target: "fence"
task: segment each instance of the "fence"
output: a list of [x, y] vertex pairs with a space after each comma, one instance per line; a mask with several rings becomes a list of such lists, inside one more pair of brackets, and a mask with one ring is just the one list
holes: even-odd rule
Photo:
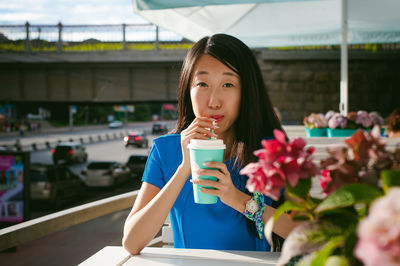
[[[133, 50], [153, 50], [190, 49], [194, 43], [184, 40], [181, 36], [170, 31], [164, 30], [153, 24], [149, 24], [85, 25], [64, 25], [60, 23], [56, 25], [32, 25], [27, 22], [25, 25], [0, 25], [0, 51], [17, 52], [61, 52], [82, 51]], [[400, 43], [385, 43], [383, 44], [359, 44], [349, 45], [349, 50], [365, 50], [374, 52], [380, 50], [400, 50]], [[275, 50], [337, 50], [341, 47], [337, 45], [323, 45], [321, 46], [279, 47], [268, 48]]]
[[183, 41], [182, 37], [172, 32], [164, 30], [152, 24], [129, 24], [107, 25], [64, 25], [60, 23], [56, 25], [32, 25], [27, 22], [25, 25], [0, 25], [0, 51], [25, 52], [57, 52], [80, 51], [119, 50], [147, 50], [170, 49], [189, 49], [193, 43]]

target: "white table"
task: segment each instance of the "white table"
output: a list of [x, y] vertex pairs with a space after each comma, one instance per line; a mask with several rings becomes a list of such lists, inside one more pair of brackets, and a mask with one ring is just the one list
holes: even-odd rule
[[216, 266], [247, 265], [245, 266], [260, 265], [276, 265], [281, 253], [265, 252], [243, 251], [225, 251], [215, 250], [193, 249], [156, 248], [148, 247], [144, 248], [139, 255], [131, 256], [122, 247], [116, 246], [107, 246], [80, 264], [81, 266], [98, 265], [140, 265], [144, 266], [175, 265], [195, 266], [199, 265]]

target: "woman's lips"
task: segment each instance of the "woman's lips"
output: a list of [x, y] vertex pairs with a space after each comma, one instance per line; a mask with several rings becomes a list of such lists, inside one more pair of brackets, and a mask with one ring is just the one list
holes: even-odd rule
[[213, 115], [209, 116], [209, 117], [214, 119], [218, 122], [222, 120], [223, 116], [219, 115]]

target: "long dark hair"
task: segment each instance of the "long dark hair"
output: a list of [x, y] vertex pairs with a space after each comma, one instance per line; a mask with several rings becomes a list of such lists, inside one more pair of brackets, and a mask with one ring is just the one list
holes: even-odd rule
[[253, 53], [243, 42], [232, 36], [224, 34], [216, 34], [210, 37], [205, 37], [198, 41], [187, 54], [182, 67], [179, 86], [177, 133], [188, 127], [195, 117], [190, 96], [190, 85], [193, 69], [197, 61], [202, 55], [207, 54], [212, 56], [217, 59], [240, 76], [241, 86], [241, 97], [239, 114], [237, 119], [234, 124], [235, 138], [233, 141], [232, 154], [235, 158], [235, 164], [241, 167], [256, 159], [253, 154], [253, 151], [259, 149], [263, 138], [273, 137], [273, 129], [282, 129], [280, 122], [276, 116], [266, 90], [260, 69]]
[[400, 107], [395, 109], [394, 109], [392, 113], [390, 114], [387, 127], [388, 131], [399, 132], [400, 130]]

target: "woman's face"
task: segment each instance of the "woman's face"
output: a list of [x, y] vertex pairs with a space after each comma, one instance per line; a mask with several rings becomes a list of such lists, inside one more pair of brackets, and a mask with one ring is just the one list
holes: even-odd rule
[[205, 54], [198, 59], [194, 67], [191, 83], [190, 94], [194, 113], [196, 117], [210, 117], [216, 119], [219, 128], [215, 130], [215, 133], [221, 137], [229, 130], [231, 130], [234, 123], [238, 115], [240, 107], [241, 90], [240, 77], [236, 73], [212, 56]]

